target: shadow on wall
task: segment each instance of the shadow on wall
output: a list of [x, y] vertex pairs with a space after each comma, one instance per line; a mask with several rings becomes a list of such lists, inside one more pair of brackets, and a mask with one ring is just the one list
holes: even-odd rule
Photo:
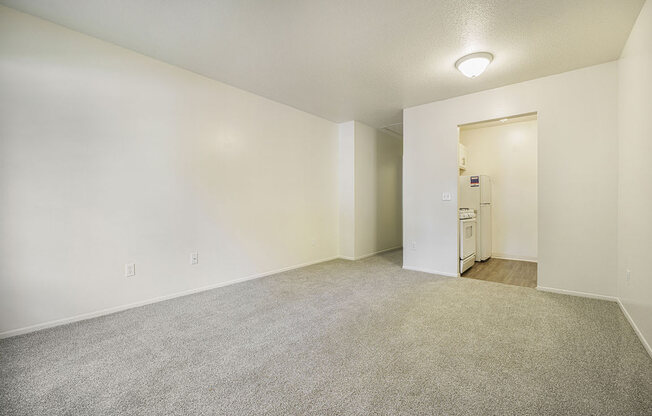
[[377, 251], [402, 246], [402, 153], [403, 141], [401, 137], [393, 133], [385, 133], [381, 131], [376, 142], [377, 149], [374, 156], [376, 169], [375, 182], [376, 238]]

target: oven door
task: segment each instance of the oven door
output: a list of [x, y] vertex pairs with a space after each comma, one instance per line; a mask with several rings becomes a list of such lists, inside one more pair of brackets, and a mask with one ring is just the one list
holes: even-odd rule
[[460, 259], [464, 259], [471, 255], [475, 254], [476, 250], [476, 219], [469, 219], [467, 220], [460, 220]]

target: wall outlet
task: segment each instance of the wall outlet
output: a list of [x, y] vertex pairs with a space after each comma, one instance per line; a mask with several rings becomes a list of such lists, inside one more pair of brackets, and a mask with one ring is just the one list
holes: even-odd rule
[[630, 269], [627, 269], [626, 272], [626, 280], [628, 284], [630, 281], [631, 273]]
[[193, 265], [198, 264], [198, 252], [192, 252], [190, 255], [190, 264]]
[[412, 250], [416, 250], [417, 246], [417, 244], [414, 240], [411, 244], [411, 248]]
[[127, 263], [129, 264], [125, 264], [125, 277], [130, 277], [135, 276], [135, 263]]
[[445, 201], [451, 201], [452, 199], [452, 194], [449, 192], [446, 192], [442, 193], [442, 200]]

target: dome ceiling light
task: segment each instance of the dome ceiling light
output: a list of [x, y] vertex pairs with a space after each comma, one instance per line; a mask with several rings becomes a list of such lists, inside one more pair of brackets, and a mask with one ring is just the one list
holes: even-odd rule
[[480, 52], [467, 55], [461, 58], [455, 63], [455, 67], [468, 78], [475, 78], [484, 72], [493, 59], [493, 54], [486, 52]]

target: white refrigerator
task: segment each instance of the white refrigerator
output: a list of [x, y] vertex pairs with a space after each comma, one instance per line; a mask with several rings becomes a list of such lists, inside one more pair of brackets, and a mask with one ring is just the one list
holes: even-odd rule
[[459, 197], [459, 208], [468, 208], [476, 210], [476, 218], [477, 224], [476, 231], [476, 261], [483, 261], [489, 259], [492, 253], [492, 237], [491, 232], [492, 228], [491, 183], [490, 177], [485, 175], [480, 175], [476, 176], [460, 176], [458, 193]]

